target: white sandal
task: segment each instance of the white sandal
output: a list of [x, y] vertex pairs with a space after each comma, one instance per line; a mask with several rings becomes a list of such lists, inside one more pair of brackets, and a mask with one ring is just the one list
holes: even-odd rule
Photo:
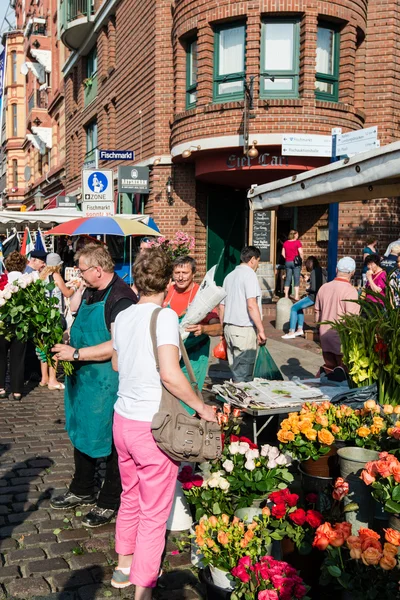
[[52, 386], [48, 385], [48, 389], [52, 391], [54, 390], [58, 390], [61, 391], [65, 389], [65, 385], [63, 383], [59, 383], [54, 386]]

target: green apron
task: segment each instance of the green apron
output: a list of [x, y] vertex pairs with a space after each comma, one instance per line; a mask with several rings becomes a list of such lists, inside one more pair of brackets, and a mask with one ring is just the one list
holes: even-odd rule
[[[118, 373], [112, 369], [111, 360], [101, 362], [76, 362], [73, 376], [66, 377], [65, 396], [66, 429], [74, 447], [93, 458], [106, 457], [111, 453], [113, 408], [117, 399], [118, 383]], [[88, 305], [84, 299], [82, 303], [71, 329], [71, 345], [78, 349], [98, 345], [111, 340], [111, 335], [107, 328], [105, 318], [105, 305], [111, 288], [103, 301]]]

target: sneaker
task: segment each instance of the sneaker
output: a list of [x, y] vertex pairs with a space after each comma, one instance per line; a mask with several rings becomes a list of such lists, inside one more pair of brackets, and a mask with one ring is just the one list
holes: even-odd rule
[[282, 337], [282, 339], [295, 339], [296, 335], [295, 332], [290, 332], [286, 334], [280, 337]]
[[68, 509], [73, 508], [79, 506], [88, 506], [96, 504], [96, 495], [92, 495], [80, 496], [75, 494], [68, 490], [67, 492], [62, 495], [56, 497], [50, 500], [50, 504], [51, 508], [56, 509]]
[[82, 520], [82, 524], [88, 527], [98, 527], [109, 523], [115, 516], [117, 511], [110, 509], [106, 509], [95, 506]]
[[302, 330], [297, 330], [294, 334], [295, 337], [304, 336], [304, 331]]
[[119, 588], [120, 589], [128, 587], [133, 584], [131, 583], [129, 579], [129, 575], [124, 574], [120, 569], [116, 568], [113, 573], [111, 581], [111, 586], [115, 588]]

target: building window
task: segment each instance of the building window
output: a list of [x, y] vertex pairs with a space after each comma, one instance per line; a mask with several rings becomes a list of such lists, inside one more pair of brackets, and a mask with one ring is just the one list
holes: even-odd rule
[[239, 100], [244, 97], [245, 55], [245, 42], [246, 32], [245, 25], [239, 24], [235, 24], [218, 28], [215, 33], [214, 64], [214, 101], [228, 101]]
[[98, 121], [94, 120], [86, 126], [85, 130], [86, 132], [86, 154], [84, 160], [84, 164], [95, 162], [96, 158], [95, 152], [97, 148], [97, 122]]
[[11, 54], [11, 65], [12, 79], [11, 83], [14, 84], [18, 83], [17, 82], [17, 55], [16, 51], [12, 51]]
[[12, 176], [13, 186], [14, 188], [18, 188], [18, 161], [15, 159], [13, 159], [12, 162]]
[[296, 20], [269, 20], [263, 22], [262, 28], [261, 69], [261, 74], [260, 97], [296, 97], [298, 93], [299, 65], [299, 22]]
[[12, 106], [12, 133], [13, 137], [17, 137], [18, 133], [17, 111], [17, 106], [18, 105], [14, 104]]
[[197, 81], [198, 63], [197, 40], [193, 40], [187, 44], [186, 57], [186, 109], [192, 108], [196, 105], [197, 99]]
[[340, 33], [330, 25], [321, 24], [318, 26], [317, 41], [316, 64], [316, 73], [315, 92], [318, 99], [338, 102], [339, 61], [340, 37]]
[[87, 78], [92, 78], [97, 72], [97, 49], [98, 48], [94, 47], [87, 56], [87, 61], [86, 63], [87, 67], [86, 72], [87, 70]]

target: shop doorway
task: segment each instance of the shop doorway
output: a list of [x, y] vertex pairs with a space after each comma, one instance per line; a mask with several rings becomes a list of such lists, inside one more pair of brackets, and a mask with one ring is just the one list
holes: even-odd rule
[[276, 243], [276, 257], [275, 261], [276, 267], [276, 276], [275, 295], [281, 298], [284, 294], [284, 278], [283, 276], [285, 272], [285, 260], [282, 255], [282, 251], [283, 243], [288, 239], [289, 231], [295, 227], [296, 216], [294, 208], [290, 207], [280, 207], [277, 214]]
[[213, 186], [208, 195], [207, 262], [207, 269], [218, 263], [215, 280], [218, 285], [222, 285], [224, 279], [240, 262], [240, 251], [247, 241], [248, 218], [248, 205], [245, 192], [241, 190], [237, 191], [221, 186]]

